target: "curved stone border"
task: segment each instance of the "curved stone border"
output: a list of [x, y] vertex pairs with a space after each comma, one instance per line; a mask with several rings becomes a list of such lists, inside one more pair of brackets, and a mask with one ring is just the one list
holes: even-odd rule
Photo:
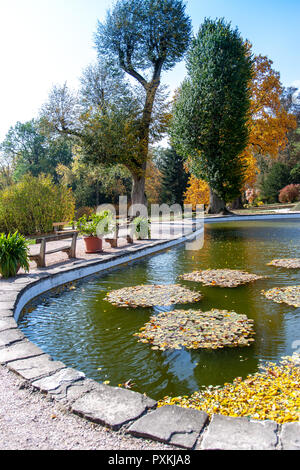
[[43, 270], [38, 270], [33, 274], [18, 276], [15, 280], [0, 281], [0, 363], [23, 378], [35, 389], [41, 391], [62, 404], [70, 411], [92, 421], [109, 427], [114, 430], [122, 428], [128, 433], [140, 437], [144, 437], [187, 449], [252, 449], [300, 449], [300, 422], [279, 425], [271, 421], [260, 421], [214, 415], [210, 422], [206, 412], [174, 406], [158, 407], [155, 401], [140, 393], [120, 388], [108, 386], [87, 378], [84, 373], [68, 367], [60, 361], [54, 361], [38, 347], [25, 338], [24, 334], [18, 329], [17, 321], [24, 306], [31, 300], [44, 292], [61, 285], [158, 252], [187, 241], [191, 238], [187, 236], [168, 241], [150, 242], [146, 248], [137, 246], [129, 247], [116, 254], [107, 256], [101, 261], [76, 261], [65, 266]]

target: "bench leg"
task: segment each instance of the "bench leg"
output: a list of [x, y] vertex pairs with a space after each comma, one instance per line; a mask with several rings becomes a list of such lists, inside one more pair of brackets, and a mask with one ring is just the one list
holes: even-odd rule
[[116, 238], [112, 239], [105, 239], [105, 243], [106, 242], [113, 248], [117, 248], [118, 246], [118, 239]]
[[40, 252], [39, 256], [36, 259], [37, 267], [45, 267], [46, 265], [45, 260], [46, 244], [46, 240], [44, 239], [43, 238], [41, 242]]
[[71, 248], [70, 246], [69, 254], [69, 258], [76, 258], [76, 250], [77, 238], [78, 234], [76, 233], [74, 233], [72, 239]]

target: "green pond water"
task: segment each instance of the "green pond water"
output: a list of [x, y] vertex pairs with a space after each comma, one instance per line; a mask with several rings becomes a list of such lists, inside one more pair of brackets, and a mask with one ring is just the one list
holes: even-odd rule
[[[130, 380], [136, 385], [132, 388], [155, 399], [167, 396], [188, 395], [204, 386], [211, 385], [222, 385], [238, 376], [243, 377], [258, 370], [259, 365], [269, 361], [278, 362], [282, 356], [289, 355], [296, 351], [295, 341], [300, 340], [300, 309], [266, 299], [260, 291], [277, 286], [300, 285], [300, 270], [277, 268], [265, 265], [272, 259], [298, 257], [300, 252], [300, 219], [266, 222], [238, 222], [206, 225], [204, 248], [198, 251], [188, 251], [183, 245], [133, 263], [75, 283], [73, 289], [65, 288], [61, 293], [51, 292], [35, 300], [20, 319], [19, 326], [27, 337], [55, 359], [84, 372], [86, 376], [100, 382], [109, 381], [113, 387]], [[150, 345], [139, 343], [137, 337], [133, 336], [149, 319], [151, 315], [176, 308], [193, 308], [205, 311], [215, 308], [233, 310], [254, 320], [255, 342], [245, 348], [229, 348], [217, 350], [198, 350], [152, 351]], [[143, 284], [167, 284], [178, 283], [203, 293], [204, 299], [195, 304], [177, 305], [170, 307], [140, 308], [118, 308], [103, 300], [108, 291], [125, 287]], [[199, 283], [178, 281], [178, 275], [197, 269], [208, 269], [226, 268], [243, 270], [268, 277], [250, 284], [234, 288], [204, 287]]]

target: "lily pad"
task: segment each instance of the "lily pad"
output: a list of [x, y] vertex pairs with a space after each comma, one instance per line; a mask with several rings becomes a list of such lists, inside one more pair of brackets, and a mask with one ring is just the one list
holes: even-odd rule
[[119, 289], [108, 293], [105, 299], [114, 305], [122, 307], [143, 307], [164, 306], [168, 306], [178, 304], [193, 303], [202, 299], [202, 295], [198, 292], [193, 291], [177, 284], [173, 285], [143, 285]]
[[285, 303], [292, 306], [296, 307], [300, 307], [300, 285], [295, 285], [297, 286], [277, 287], [273, 288], [267, 291], [262, 291], [262, 294], [267, 298], [272, 300], [277, 303]]
[[287, 259], [275, 259], [268, 263], [267, 265], [271, 266], [280, 267], [291, 269], [295, 269], [300, 268], [300, 258], [291, 258]]
[[180, 279], [196, 282], [200, 282], [207, 286], [230, 287], [236, 287], [240, 285], [255, 281], [264, 278], [264, 276], [260, 276], [253, 274], [248, 273], [244, 271], [227, 269], [212, 269], [210, 270], [200, 270], [185, 274], [180, 276]]
[[246, 315], [241, 315], [231, 311], [214, 309], [208, 312], [204, 312], [197, 310], [178, 310], [170, 312], [164, 312], [150, 318], [150, 321], [134, 335], [140, 338], [139, 342], [151, 344], [153, 350], [179, 349], [183, 348], [190, 349], [217, 349], [227, 347], [237, 347], [248, 346], [255, 340], [251, 337], [254, 335], [253, 326], [253, 320], [248, 319]]

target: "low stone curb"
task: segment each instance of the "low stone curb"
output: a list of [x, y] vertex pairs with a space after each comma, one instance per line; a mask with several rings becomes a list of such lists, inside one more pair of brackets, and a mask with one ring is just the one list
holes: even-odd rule
[[271, 421], [260, 421], [243, 418], [231, 418], [215, 414], [210, 421], [207, 414], [201, 411], [173, 406], [157, 407], [156, 401], [142, 394], [121, 388], [100, 384], [85, 377], [84, 373], [68, 367], [60, 361], [54, 361], [37, 346], [27, 340], [17, 326], [17, 320], [24, 306], [35, 297], [50, 289], [69, 282], [150, 254], [155, 253], [175, 245], [190, 240], [186, 236], [169, 242], [162, 241], [149, 243], [146, 247], [138, 247], [122, 250], [120, 254], [109, 255], [100, 261], [78, 261], [59, 268], [50, 268], [27, 275], [18, 276], [16, 279], [0, 280], [0, 364], [22, 377], [30, 387], [47, 395], [52, 399], [60, 402], [67, 410], [93, 422], [101, 424], [115, 430], [122, 428], [128, 433], [135, 436], [159, 441], [182, 449], [208, 450], [217, 449], [224, 450], [229, 449], [300, 450], [300, 422], [279, 425]]

